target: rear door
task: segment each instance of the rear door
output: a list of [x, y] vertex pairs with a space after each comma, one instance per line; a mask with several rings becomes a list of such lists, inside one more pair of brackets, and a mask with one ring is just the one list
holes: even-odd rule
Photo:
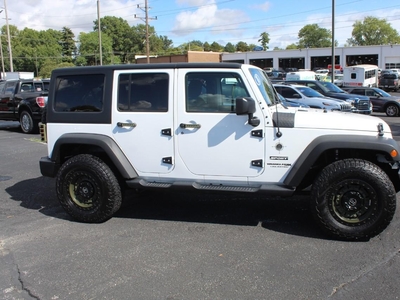
[[173, 158], [174, 154], [173, 101], [173, 70], [163, 69], [162, 71], [152, 70], [138, 70], [128, 70], [116, 71], [114, 77], [114, 92], [113, 99], [118, 101], [113, 101], [112, 113], [113, 133], [114, 138], [137, 171], [143, 173], [170, 173], [174, 168]]

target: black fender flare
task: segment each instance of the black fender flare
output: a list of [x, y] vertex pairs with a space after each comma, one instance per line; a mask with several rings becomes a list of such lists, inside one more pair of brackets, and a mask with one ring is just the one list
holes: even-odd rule
[[67, 144], [72, 145], [76, 144], [83, 145], [94, 145], [99, 147], [104, 150], [124, 179], [125, 178], [135, 178], [139, 176], [136, 171], [132, 165], [121, 149], [117, 144], [111, 137], [104, 135], [98, 134], [76, 133], [69, 133], [63, 135], [58, 138], [53, 148], [52, 152], [52, 156], [49, 158], [57, 165], [61, 164], [60, 150], [62, 146]]
[[304, 177], [322, 153], [331, 149], [361, 149], [370, 150], [382, 153], [387, 153], [389, 157], [392, 150], [397, 150], [397, 156], [393, 157], [393, 161], [400, 161], [400, 148], [398, 144], [394, 139], [390, 138], [375, 136], [349, 135], [327, 135], [318, 137], [311, 142], [306, 148], [293, 165], [284, 181], [285, 185], [296, 187], [300, 184]]

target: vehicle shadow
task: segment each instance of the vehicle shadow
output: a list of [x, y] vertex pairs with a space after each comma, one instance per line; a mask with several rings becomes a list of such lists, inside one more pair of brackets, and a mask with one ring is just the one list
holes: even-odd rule
[[[292, 235], [323, 239], [328, 239], [318, 228], [309, 211], [308, 198], [303, 196], [299, 197], [282, 199], [278, 198], [265, 198], [258, 196], [230, 194], [197, 193], [165, 191], [147, 191], [125, 197], [121, 209], [115, 214], [113, 218], [125, 218], [204, 223], [246, 226], [260, 226], [268, 230]], [[42, 177], [22, 181], [5, 189], [12, 200], [20, 202], [20, 206], [29, 209], [37, 210], [44, 215], [69, 221], [75, 222], [60, 206], [55, 192], [54, 179]]]

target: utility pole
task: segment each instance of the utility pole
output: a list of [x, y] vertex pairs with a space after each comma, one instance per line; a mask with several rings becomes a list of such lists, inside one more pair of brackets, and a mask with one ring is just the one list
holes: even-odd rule
[[102, 65], [102, 46], [101, 35], [100, 18], [100, 5], [99, 0], [97, 0], [97, 8], [98, 24], [98, 30], [99, 46], [100, 63], [100, 65]]
[[331, 82], [334, 83], [335, 71], [335, 32], [335, 0], [332, 0], [332, 60], [332, 64], [331, 62], [332, 67]]
[[[1, 79], [5, 79], [5, 72], [4, 59], [2, 45], [2, 36], [0, 31], [0, 50], [1, 58], [2, 68], [2, 72]], [[4, 11], [2, 10], [0, 10], [0, 13]]]
[[[149, 38], [149, 28], [148, 30], [149, 23], [149, 19], [153, 20], [157, 20], [157, 17], [151, 18], [148, 17], [148, 11], [149, 9], [148, 4], [148, 0], [145, 0], [145, 7], [143, 8], [139, 6], [141, 5], [137, 5], [137, 8], [139, 8], [143, 11], [145, 12], [145, 19], [144, 19], [146, 26], [146, 49], [147, 63], [150, 63], [150, 59], [149, 55], [150, 51]], [[139, 18], [143, 20], [143, 18], [137, 17], [135, 13], [134, 17], [137, 18]]]
[[8, 20], [7, 7], [6, 0], [4, 0], [4, 6], [6, 22], [7, 31], [8, 45], [9, 54], [10, 60], [10, 71], [13, 72], [13, 60], [12, 55], [11, 40], [9, 26]]

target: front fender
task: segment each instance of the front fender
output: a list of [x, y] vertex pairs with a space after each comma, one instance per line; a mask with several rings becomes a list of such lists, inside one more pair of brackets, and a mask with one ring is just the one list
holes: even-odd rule
[[322, 136], [317, 138], [310, 143], [293, 165], [284, 181], [285, 184], [289, 186], [297, 187], [320, 156], [324, 152], [331, 149], [353, 149], [374, 151], [378, 153], [386, 153], [389, 157], [392, 150], [397, 150], [397, 156], [393, 157], [393, 161], [400, 161], [400, 149], [398, 144], [395, 140], [391, 138], [368, 136], [337, 135], [328, 135], [326, 136]]

